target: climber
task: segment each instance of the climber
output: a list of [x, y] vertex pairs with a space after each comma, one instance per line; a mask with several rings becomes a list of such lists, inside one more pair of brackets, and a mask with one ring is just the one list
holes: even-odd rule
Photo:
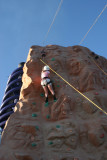
[[100, 57], [98, 56], [93, 52], [91, 53], [97, 61], [98, 58]]
[[97, 60], [99, 57], [100, 56], [96, 56], [95, 59]]
[[42, 57], [43, 59], [46, 55], [46, 53], [43, 49], [41, 52]]
[[43, 88], [45, 93], [45, 96], [46, 100], [45, 98], [45, 103], [48, 103], [48, 88], [53, 96], [55, 102], [56, 100], [56, 98], [55, 93], [53, 89], [51, 80], [50, 79], [50, 68], [48, 66], [44, 66], [41, 73], [41, 84]]

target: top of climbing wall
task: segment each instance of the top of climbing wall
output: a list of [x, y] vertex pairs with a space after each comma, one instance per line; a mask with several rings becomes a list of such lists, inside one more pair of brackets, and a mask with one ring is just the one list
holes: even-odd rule
[[[44, 47], [38, 46], [33, 46], [30, 48], [26, 63], [23, 69], [24, 73], [22, 79], [23, 84], [21, 89], [19, 102], [15, 105], [15, 113], [11, 115], [5, 126], [2, 136], [0, 151], [0, 160], [4, 159], [5, 160], [10, 159], [15, 160], [19, 160], [23, 159], [28, 160], [82, 160], [103, 160], [107, 158], [106, 148], [107, 144], [107, 115], [103, 111], [107, 112], [107, 75], [103, 72], [107, 73], [107, 60], [103, 57], [99, 56], [85, 47], [80, 46], [64, 47], [56, 45], [48, 45]], [[51, 69], [51, 79], [53, 87], [57, 97], [57, 101], [53, 101], [53, 96], [49, 93], [49, 103], [45, 105], [45, 100], [43, 88], [41, 86], [41, 71], [45, 64], [45, 63], [54, 70], [54, 73]], [[43, 53], [45, 56], [41, 57]], [[70, 83], [73, 87], [69, 86]]]

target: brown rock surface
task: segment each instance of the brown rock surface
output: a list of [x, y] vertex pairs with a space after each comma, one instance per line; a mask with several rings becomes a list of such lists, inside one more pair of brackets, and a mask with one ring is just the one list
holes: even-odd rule
[[[52, 95], [49, 95], [49, 99], [50, 103], [46, 107], [44, 103], [43, 90], [40, 84], [40, 76], [42, 68], [44, 65], [40, 60], [43, 47], [37, 46], [32, 46], [29, 52], [26, 64], [24, 66], [24, 72], [22, 80], [23, 82], [20, 95], [20, 99], [15, 108], [15, 113], [11, 115], [6, 124], [4, 131], [3, 131], [0, 149], [0, 160], [107, 160], [107, 115], [102, 112], [78, 93], [67, 84], [59, 77], [51, 71], [51, 77], [56, 94], [57, 98], [58, 98], [56, 102], [53, 102]], [[107, 112], [107, 77], [95, 64], [92, 60], [95, 56], [88, 48], [79, 46], [67, 47], [63, 47], [55, 45], [49, 45], [45, 47], [46, 55], [44, 61], [53, 69], [72, 85], [98, 105]], [[95, 60], [103, 70], [107, 73], [107, 60], [104, 58], [99, 56], [99, 59]]]

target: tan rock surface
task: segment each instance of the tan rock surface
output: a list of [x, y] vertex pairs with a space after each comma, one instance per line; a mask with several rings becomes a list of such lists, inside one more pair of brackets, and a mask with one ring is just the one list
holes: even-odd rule
[[[29, 52], [26, 64], [24, 66], [24, 72], [22, 80], [23, 82], [20, 95], [20, 99], [15, 108], [15, 113], [11, 115], [6, 124], [2, 137], [0, 149], [0, 160], [107, 160], [107, 116], [73, 89], [54, 73], [51, 70], [51, 78], [53, 82], [53, 86], [57, 97], [58, 98], [56, 102], [54, 102], [51, 94], [49, 96], [49, 105], [45, 106], [43, 94], [43, 90], [40, 84], [40, 76], [42, 68], [44, 65], [40, 60], [43, 47], [37, 46], [32, 46]], [[44, 47], [46, 54], [44, 61], [53, 69], [72, 85], [89, 98], [100, 107], [107, 112], [107, 77], [95, 64], [92, 60], [95, 56], [88, 48], [79, 46], [67, 47], [63, 47], [55, 45], [49, 45]], [[107, 73], [107, 60], [104, 58], [99, 56], [99, 57], [96, 61], [103, 70]]]

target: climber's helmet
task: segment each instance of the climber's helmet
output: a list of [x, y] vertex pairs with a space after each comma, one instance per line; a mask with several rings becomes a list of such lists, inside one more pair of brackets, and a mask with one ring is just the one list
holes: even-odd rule
[[49, 66], [44, 66], [43, 69], [43, 71], [49, 71], [50, 70]]

